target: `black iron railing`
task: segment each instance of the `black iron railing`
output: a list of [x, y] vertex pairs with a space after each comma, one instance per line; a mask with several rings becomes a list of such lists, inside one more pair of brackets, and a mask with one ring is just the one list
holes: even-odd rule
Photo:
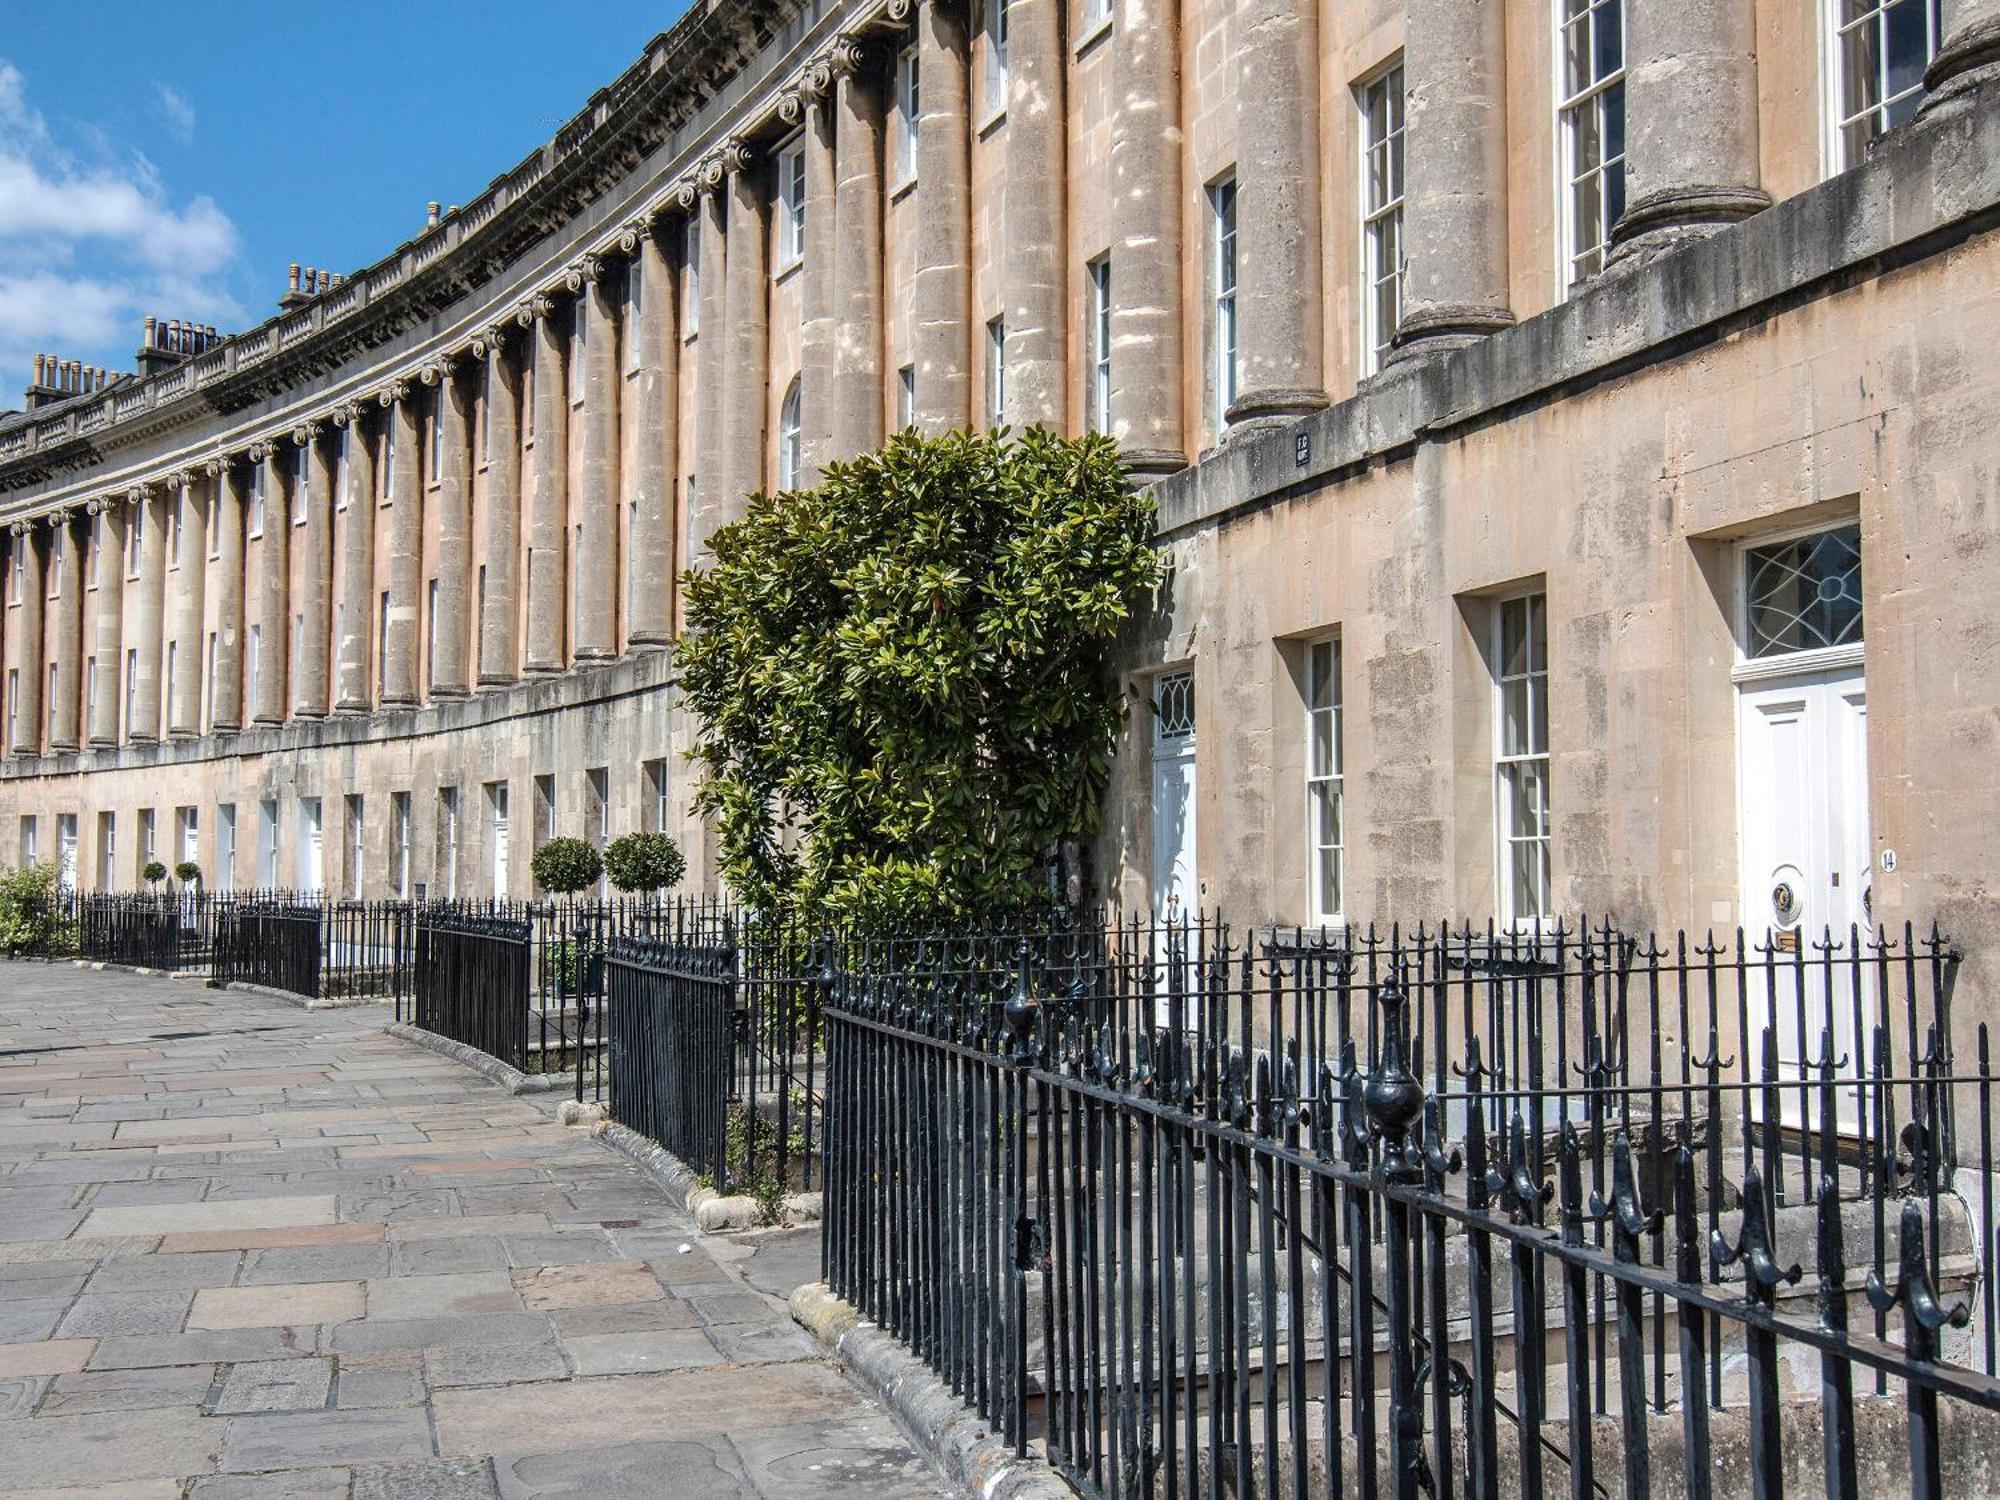
[[736, 1069], [738, 964], [734, 947], [656, 944], [629, 938], [612, 943], [607, 966], [610, 1056], [608, 1105], [611, 1118], [663, 1146], [720, 1191], [730, 1191], [751, 1163], [731, 1160], [729, 1118], [730, 1085]]
[[531, 928], [525, 923], [499, 918], [425, 912], [414, 922], [415, 952], [413, 967], [414, 1019], [419, 1027], [482, 1051], [525, 1073], [547, 1071], [547, 1055], [530, 1045]]
[[226, 903], [218, 913], [211, 967], [211, 982], [216, 985], [251, 984], [313, 999], [322, 995], [324, 927], [324, 910], [319, 906], [242, 901]]
[[650, 939], [615, 938], [609, 946], [607, 1012], [610, 1035], [610, 1103], [613, 1118], [664, 1145], [721, 1190], [770, 1194], [811, 1189], [817, 1176], [823, 1059], [820, 1048], [820, 998], [826, 982], [826, 941], [784, 924], [711, 925], [697, 922]]
[[217, 898], [194, 888], [186, 891], [107, 894], [64, 893], [56, 898], [72, 912], [77, 956], [88, 960], [177, 972], [203, 968], [209, 963], [217, 923], [225, 906]]
[[984, 961], [836, 975], [826, 1009], [826, 1274], [834, 1289], [915, 1349], [1023, 1450], [1034, 1445], [1088, 1495], [1612, 1492], [1773, 1492], [1785, 1464], [1834, 1496], [1856, 1494], [1856, 1453], [1919, 1496], [1963, 1491], [2000, 1453], [1993, 1299], [1965, 1296], [1994, 1282], [1993, 1082], [1984, 1027], [1971, 1066], [1954, 1060], [1950, 1008], [1958, 955], [1934, 933], [1658, 943], [1611, 930], [1264, 936], [1244, 945], [1218, 930], [1111, 932], [1090, 983], [1060, 988], [1024, 953], [1004, 993]]

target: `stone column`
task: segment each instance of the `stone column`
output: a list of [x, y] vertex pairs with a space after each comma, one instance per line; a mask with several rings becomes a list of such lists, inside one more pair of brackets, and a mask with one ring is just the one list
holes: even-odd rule
[[204, 638], [208, 506], [214, 503], [207, 493], [213, 489], [197, 472], [182, 471], [173, 477], [173, 490], [168, 503], [178, 511], [180, 538], [179, 576], [174, 599], [177, 666], [172, 699], [167, 706], [169, 735], [178, 739], [201, 734], [202, 678], [206, 669]]
[[689, 471], [695, 485], [687, 517], [689, 560], [698, 563], [706, 557], [708, 538], [720, 523], [720, 506], [725, 487], [725, 377], [728, 340], [727, 317], [725, 172], [719, 157], [705, 158], [698, 170], [698, 195], [694, 210], [699, 216], [699, 320], [696, 355], [696, 458]]
[[300, 446], [308, 469], [298, 607], [300, 633], [298, 680], [292, 684], [292, 712], [300, 717], [325, 717], [329, 708], [329, 655], [331, 628], [329, 614], [332, 574], [333, 491], [336, 453], [325, 437], [322, 424], [312, 422], [294, 430], [293, 441]]
[[91, 502], [90, 508], [96, 524], [91, 565], [97, 588], [92, 649], [96, 665], [88, 734], [91, 746], [108, 747], [118, 745], [122, 707], [123, 640], [123, 606], [127, 521], [124, 503], [108, 496]]
[[916, 427], [930, 436], [972, 426], [971, 396], [969, 51], [964, 0], [922, 0], [916, 22], [920, 105], [916, 143], [918, 211], [913, 301]]
[[[520, 539], [521, 449], [518, 357], [509, 349], [517, 343], [514, 331], [501, 324], [482, 335], [474, 350], [484, 357], [484, 398], [487, 404], [487, 522], [484, 551], [485, 591], [480, 628], [478, 681], [483, 686], [513, 682], [518, 671], [517, 641], [518, 615], [516, 586]], [[524, 328], [533, 324], [533, 315], [523, 312], [519, 320]]]
[[1325, 406], [1318, 110], [1319, 69], [1317, 10], [1313, 0], [1241, 0], [1237, 12], [1237, 139], [1244, 144], [1237, 185], [1240, 389], [1227, 415], [1229, 422], [1255, 424], [1288, 419]]
[[828, 57], [835, 97], [836, 221], [831, 459], [845, 459], [876, 449], [883, 440], [885, 390], [882, 377], [882, 296], [883, 202], [882, 179], [883, 91], [866, 48], [854, 38], [840, 38]]
[[813, 486], [832, 452], [837, 234], [837, 189], [833, 85], [830, 65], [816, 64], [809, 70], [803, 98], [806, 214], [801, 294], [801, 485]]
[[259, 632], [257, 676], [250, 706], [254, 724], [281, 724], [287, 703], [286, 680], [289, 664], [288, 631], [290, 520], [286, 480], [280, 455], [285, 451], [278, 444], [260, 444], [252, 449], [252, 461], [261, 464], [264, 489], [264, 510], [256, 622]]
[[547, 297], [532, 298], [534, 315], [533, 445], [528, 506], [528, 547], [525, 669], [531, 673], [551, 673], [562, 669], [566, 610], [564, 565], [567, 516], [567, 440], [568, 407], [564, 333], [556, 304]]
[[418, 401], [407, 385], [398, 385], [381, 397], [394, 431], [391, 467], [392, 500], [388, 508], [388, 601], [380, 699], [385, 706], [414, 706], [419, 700], [418, 637], [423, 501], [420, 457], [423, 434]]
[[128, 741], [158, 741], [162, 732], [162, 690], [166, 555], [165, 503], [158, 485], [142, 485], [132, 491], [135, 523], [143, 513], [139, 552], [138, 586], [130, 648], [136, 650], [136, 672], [131, 723], [127, 727]]
[[346, 506], [339, 514], [340, 588], [338, 602], [339, 638], [335, 644], [335, 712], [366, 713], [371, 706], [370, 651], [376, 616], [374, 577], [375, 525], [378, 496], [376, 427], [367, 406], [356, 402], [335, 415], [346, 434]]
[[717, 524], [728, 524], [745, 514], [750, 496], [765, 489], [764, 467], [769, 358], [767, 246], [768, 242], [768, 161], [739, 141], [730, 141], [721, 150], [728, 177], [727, 326], [728, 339], [725, 371], [724, 488], [717, 498]]
[[211, 721], [217, 729], [236, 730], [244, 723], [242, 669], [244, 642], [245, 540], [248, 468], [238, 455], [213, 461], [208, 469], [217, 491], [217, 555], [215, 561], [217, 605], [217, 642], [213, 684], [211, 688]]
[[1461, 347], [1512, 323], [1507, 275], [1507, 137], [1505, 111], [1505, 29], [1502, 6], [1451, 0], [1408, 0], [1405, 46], [1405, 118], [1404, 307], [1391, 362]]
[[620, 244], [631, 257], [628, 275], [636, 278], [640, 293], [638, 318], [627, 334], [635, 345], [635, 370], [629, 389], [638, 409], [633, 440], [633, 527], [628, 541], [632, 558], [627, 636], [634, 647], [665, 645], [672, 638], [674, 613], [673, 481], [678, 457], [678, 392], [679, 336], [672, 268], [654, 225], [640, 221], [630, 226]]
[[1114, 225], [1110, 411], [1111, 433], [1135, 474], [1148, 476], [1173, 472], [1184, 466], [1180, 189], [1181, 132], [1179, 113], [1179, 8], [1176, 0], [1122, 0], [1113, 45], [1114, 122], [1111, 156]]
[[1030, 164], [1030, 170], [1009, 170], [1003, 189], [1002, 265], [1006, 419], [1016, 429], [1039, 423], [1061, 431], [1066, 425], [1067, 360], [1065, 276], [1066, 123], [1064, 105], [1065, 59], [1062, 36], [1063, 0], [1008, 0], [1008, 91], [1005, 146], [1010, 164]]
[[17, 614], [17, 634], [14, 656], [19, 676], [15, 699], [12, 705], [13, 729], [8, 748], [12, 754], [33, 756], [40, 754], [43, 705], [42, 677], [44, 673], [45, 551], [39, 534], [43, 529], [33, 520], [16, 521], [11, 527], [11, 544], [15, 556], [22, 559], [20, 574], [22, 593]]
[[472, 569], [471, 520], [471, 426], [468, 393], [456, 365], [448, 360], [436, 368], [442, 394], [438, 411], [443, 424], [438, 496], [438, 590], [430, 680], [433, 697], [463, 697], [469, 693], [467, 639]]
[[1916, 112], [1921, 118], [1943, 111], [1953, 113], [1969, 106], [1972, 93], [1982, 84], [2000, 80], [2000, 0], [1942, 0], [1942, 42], [1923, 79], [1927, 93]]
[[50, 740], [51, 750], [73, 750], [79, 747], [86, 728], [81, 722], [80, 708], [83, 660], [82, 635], [84, 603], [82, 542], [73, 511], [56, 511], [50, 521], [62, 544], [56, 583], [57, 597], [54, 631], [54, 722]]
[[580, 440], [580, 544], [573, 562], [576, 600], [572, 657], [579, 661], [601, 661], [617, 657], [618, 508], [621, 502], [619, 319], [614, 277], [592, 257], [568, 274], [577, 317], [588, 320], [583, 352], [584, 399]]
[[1760, 184], [1755, 0], [1677, 0], [1671, 4], [1639, 4], [1626, 7], [1626, 209], [1611, 229], [1612, 259], [1654, 254], [1762, 210], [1771, 203]]

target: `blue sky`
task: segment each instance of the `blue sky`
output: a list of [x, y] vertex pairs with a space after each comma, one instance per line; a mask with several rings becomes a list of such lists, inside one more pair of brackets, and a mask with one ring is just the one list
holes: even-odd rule
[[474, 4], [354, 0], [337, 7], [229, 0], [101, 0], [86, 5], [37, 7], [0, 2], [8, 22], [0, 27], [0, 410], [18, 407], [35, 351], [129, 371], [145, 314], [184, 317], [234, 332], [271, 314], [292, 260], [344, 273], [372, 262], [423, 226], [426, 200], [463, 204], [547, 138], [686, 9], [686, 0], [484, 1]]

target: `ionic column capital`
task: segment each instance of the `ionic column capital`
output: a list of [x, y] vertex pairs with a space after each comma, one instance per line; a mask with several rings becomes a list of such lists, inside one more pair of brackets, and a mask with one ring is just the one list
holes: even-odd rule
[[564, 273], [562, 284], [572, 294], [581, 294], [586, 286], [598, 282], [603, 272], [603, 264], [600, 256], [594, 253], [587, 253], [571, 264]]
[[482, 359], [503, 357], [506, 351], [506, 344], [509, 334], [509, 325], [502, 321], [482, 330], [473, 337], [470, 346], [470, 352], [476, 358]]
[[546, 293], [535, 293], [524, 299], [516, 310], [515, 321], [521, 329], [531, 329], [537, 321], [549, 318], [556, 310], [555, 300]]
[[94, 518], [105, 513], [112, 503], [108, 498], [100, 496], [91, 498], [85, 502], [84, 507], [86, 513], [89, 517]]
[[158, 487], [155, 481], [143, 481], [128, 488], [126, 495], [126, 502], [134, 506], [140, 505], [150, 498]]
[[864, 37], [844, 33], [835, 38], [814, 65], [815, 69], [822, 66], [826, 69], [829, 89], [835, 80], [857, 74], [867, 65], [872, 50]]
[[290, 437], [294, 445], [302, 448], [309, 447], [324, 431], [326, 425], [324, 419], [314, 419], [298, 424], [291, 430]]
[[269, 441], [259, 440], [249, 445], [245, 452], [248, 461], [254, 464], [263, 462], [270, 456], [273, 450], [273, 446]]
[[69, 506], [59, 506], [46, 513], [42, 518], [46, 521], [52, 530], [58, 530], [70, 523], [76, 513], [76, 508]]
[[652, 234], [656, 216], [652, 211], [628, 223], [614, 242], [617, 252], [627, 257], [636, 257], [641, 247]]
[[885, 10], [885, 15], [890, 22], [899, 26], [908, 24], [917, 7], [916, 0], [888, 0]]
[[376, 398], [379, 406], [384, 409], [392, 409], [398, 404], [408, 398], [410, 391], [409, 382], [405, 379], [391, 382], [383, 386], [378, 392]]
[[165, 482], [168, 488], [183, 492], [192, 487], [195, 477], [194, 470], [187, 468], [182, 468], [173, 471], [166, 476]]
[[780, 121], [788, 127], [797, 125], [802, 121], [807, 97], [807, 90], [803, 76], [796, 78], [779, 93], [774, 109]]
[[28, 535], [32, 522], [28, 520], [16, 520], [9, 524], [9, 534], [17, 539], [24, 538]]
[[676, 182], [670, 191], [670, 196], [681, 213], [690, 213], [695, 209], [702, 192], [699, 175], [699, 163], [695, 168]]

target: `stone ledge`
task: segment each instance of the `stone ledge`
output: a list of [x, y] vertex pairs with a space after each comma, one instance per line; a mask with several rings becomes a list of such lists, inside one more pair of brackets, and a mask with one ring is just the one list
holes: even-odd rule
[[[700, 1183], [696, 1173], [664, 1147], [624, 1125], [605, 1121], [594, 1130], [597, 1137], [629, 1159], [658, 1184], [676, 1206], [689, 1213], [701, 1233], [724, 1233], [768, 1226], [761, 1202], [751, 1195], [723, 1195]], [[778, 1223], [795, 1225], [820, 1219], [824, 1200], [820, 1193], [788, 1194], [782, 1201]]]
[[390, 1022], [384, 1029], [388, 1034], [432, 1051], [470, 1068], [516, 1095], [550, 1093], [575, 1087], [575, 1073], [526, 1074], [487, 1053], [406, 1022]]
[[1229, 523], [1244, 513], [1307, 489], [1329, 488], [1405, 457], [1418, 445], [1451, 441], [1487, 424], [1671, 359], [1863, 281], [1909, 265], [2000, 225], [2000, 79], [1967, 89], [1971, 106], [1917, 119], [1885, 134], [1861, 165], [1643, 264], [1602, 274], [1550, 308], [1456, 350], [1393, 364], [1354, 395], [1310, 415], [1233, 435], [1200, 462], [1154, 485], [1159, 540]]
[[856, 1309], [819, 1281], [798, 1287], [788, 1300], [791, 1314], [869, 1394], [881, 1402], [915, 1442], [951, 1479], [984, 1500], [1074, 1500], [1075, 1493], [1045, 1461], [1017, 1456], [986, 1419], [952, 1392], [948, 1384], [899, 1342], [871, 1322], [861, 1319]]
[[443, 699], [418, 708], [387, 708], [368, 713], [290, 720], [282, 724], [208, 734], [194, 738], [88, 749], [0, 761], [0, 781], [244, 758], [259, 755], [420, 738], [479, 729], [513, 720], [605, 705], [621, 699], [674, 688], [670, 651], [647, 647], [611, 662], [577, 666], [551, 676], [528, 678], [465, 698]]

